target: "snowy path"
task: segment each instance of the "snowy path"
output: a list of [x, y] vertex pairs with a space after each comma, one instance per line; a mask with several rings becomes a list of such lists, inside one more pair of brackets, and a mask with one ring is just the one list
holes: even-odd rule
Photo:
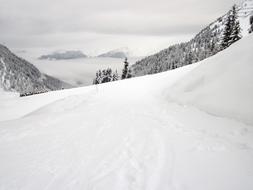
[[143, 90], [133, 92], [139, 92], [133, 97], [125, 97], [125, 91], [116, 85], [110, 89], [101, 87], [97, 93], [96, 89], [87, 91], [82, 95], [74, 95], [61, 99], [43, 107], [21, 119], [11, 121], [1, 122], [0, 135], [1, 164], [0, 179], [0, 189], [78, 189], [97, 190], [101, 189], [130, 190], [204, 189], [238, 189], [242, 182], [247, 184], [245, 190], [253, 186], [253, 167], [249, 168], [253, 160], [253, 135], [252, 128], [238, 122], [212, 116], [198, 110], [170, 102], [166, 103], [155, 94], [145, 97], [148, 92]]

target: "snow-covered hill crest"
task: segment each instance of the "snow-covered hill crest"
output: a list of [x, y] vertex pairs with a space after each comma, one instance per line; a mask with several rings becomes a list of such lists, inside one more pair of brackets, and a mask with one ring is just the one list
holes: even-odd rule
[[25, 60], [19, 57], [12, 53], [9, 49], [4, 46], [0, 44], [0, 86], [5, 90], [10, 91], [14, 91], [22, 93], [28, 93], [41, 92], [60, 89], [69, 87], [71, 86], [57, 79], [47, 75], [41, 73], [36, 67]]

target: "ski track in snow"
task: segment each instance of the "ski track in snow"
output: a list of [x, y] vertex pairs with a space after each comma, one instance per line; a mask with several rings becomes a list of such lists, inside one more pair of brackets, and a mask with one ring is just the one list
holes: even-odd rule
[[[103, 182], [110, 177], [114, 178], [114, 182], [117, 182], [109, 189], [127, 189], [131, 190], [152, 189], [168, 189], [170, 180], [169, 178], [171, 170], [172, 162], [172, 155], [171, 151], [170, 144], [166, 142], [162, 129], [156, 128], [156, 123], [151, 120], [152, 125], [146, 126], [137, 132], [133, 129], [131, 129], [128, 135], [124, 139], [122, 144], [119, 149], [107, 158], [103, 160], [95, 170], [92, 176], [90, 181], [90, 185], [88, 189], [104, 189]], [[161, 183], [161, 179], [168, 182], [167, 186], [164, 186], [164, 183]], [[163, 187], [160, 187], [160, 184], [163, 184]], [[134, 122], [140, 122], [139, 120]], [[146, 174], [151, 174], [150, 176]]]
[[[196, 109], [173, 103], [165, 103], [162, 97], [157, 97], [156, 94], [143, 98], [147, 92], [142, 92], [132, 99], [123, 102], [126, 92], [122, 91], [118, 92], [117, 99], [111, 97], [110, 88], [107, 92], [102, 86], [97, 89], [88, 90], [85, 94], [68, 96], [41, 107], [20, 119], [0, 123], [4, 126], [0, 128], [0, 146], [4, 141], [10, 149], [16, 147], [15, 142], [19, 142], [21, 154], [33, 160], [27, 165], [25, 164], [23, 170], [27, 172], [22, 174], [27, 178], [32, 178], [30, 172], [39, 175], [44, 172], [49, 179], [42, 183], [43, 178], [34, 182], [34, 186], [23, 186], [22, 178], [17, 173], [17, 187], [0, 185], [0, 189], [32, 189], [36, 188], [45, 190], [58, 189], [76, 189], [99, 190], [105, 189], [116, 190], [176, 190], [191, 189], [187, 183], [178, 179], [178, 171], [180, 163], [175, 159], [184, 159], [190, 154], [202, 153], [223, 154], [232, 151], [248, 151], [253, 155], [252, 143], [244, 142], [244, 137], [252, 137], [252, 129], [242, 124], [235, 123], [225, 118], [218, 118]], [[222, 127], [231, 125], [225, 133], [200, 125], [194, 126], [194, 121], [185, 121], [187, 115], [193, 113], [200, 117], [207, 117], [206, 121], [214, 121], [213, 125], [223, 126], [222, 122], [229, 123]], [[46, 140], [41, 142], [31, 141], [36, 145], [33, 151], [33, 147], [27, 148], [26, 140], [38, 137]], [[0, 171], [0, 176], [7, 181], [11, 179], [4, 175]], [[253, 175], [253, 171], [249, 168], [248, 173]], [[13, 127], [16, 123], [20, 124], [18, 128]], [[41, 151], [37, 147], [41, 147]]]

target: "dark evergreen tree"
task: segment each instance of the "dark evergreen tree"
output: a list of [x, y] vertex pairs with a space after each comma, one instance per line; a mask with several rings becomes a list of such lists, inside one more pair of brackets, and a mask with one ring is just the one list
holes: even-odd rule
[[233, 24], [232, 28], [231, 39], [231, 44], [232, 44], [237, 41], [241, 39], [242, 38], [241, 35], [241, 29], [240, 24], [238, 18], [238, 10], [236, 5], [235, 4], [232, 8], [232, 26]]
[[186, 55], [185, 59], [185, 63], [188, 65], [193, 63], [193, 55], [191, 49], [187, 55]]
[[129, 68], [129, 64], [127, 58], [125, 58], [124, 64], [124, 68], [123, 69], [121, 78], [122, 80], [127, 78], [131, 78], [132, 77], [131, 70]]
[[117, 72], [117, 70], [113, 73], [112, 77], [112, 81], [115, 81], [119, 80], [119, 76]]
[[231, 14], [232, 16], [232, 11], [230, 11], [227, 17], [227, 18], [224, 31], [223, 34], [222, 42], [221, 45], [221, 49], [225, 49], [231, 45], [231, 36], [233, 28], [233, 23], [232, 18]]
[[128, 69], [127, 77], [125, 78], [132, 78], [132, 74], [131, 69]]
[[112, 78], [112, 70], [108, 68], [107, 70], [103, 70], [102, 73], [103, 73], [102, 82], [100, 83], [104, 83], [111, 82]]
[[249, 30], [249, 33], [252, 33], [253, 31], [253, 16], [251, 16], [250, 19], [250, 24], [251, 26]]
[[223, 40], [221, 45], [222, 47], [222, 49], [224, 49], [228, 47], [235, 42], [241, 39], [241, 31], [240, 24], [238, 18], [238, 12], [237, 7], [238, 6], [234, 5], [228, 16], [223, 35]]

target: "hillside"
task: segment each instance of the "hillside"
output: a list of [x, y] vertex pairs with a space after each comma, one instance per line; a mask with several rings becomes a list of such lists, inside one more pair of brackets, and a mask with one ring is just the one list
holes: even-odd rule
[[58, 190], [69, 189], [102, 190], [106, 189], [115, 190], [139, 189], [152, 190], [222, 190], [226, 189], [233, 190], [252, 190], [253, 184], [253, 135], [252, 106], [253, 80], [252, 51], [253, 37], [252, 35], [234, 44], [229, 48], [202, 62], [163, 73], [100, 85], [54, 92], [22, 98], [0, 93], [0, 110], [0, 188], [6, 190], [24, 189], [28, 190], [38, 189]]
[[25, 60], [17, 56], [11, 52], [8, 48], [0, 44], [0, 87], [8, 91], [14, 91], [22, 93], [38, 92], [45, 91], [56, 90], [70, 87], [70, 85], [48, 75], [41, 73], [36, 67]]
[[[133, 72], [135, 76], [141, 76], [149, 74], [159, 73], [165, 71], [173, 69], [187, 65], [198, 62], [218, 53], [220, 50], [219, 46], [221, 42], [222, 37], [224, 28], [229, 12], [224, 15], [216, 20], [201, 31], [192, 39], [188, 42], [173, 45], [166, 49], [161, 51], [156, 54], [149, 56], [141, 60], [136, 62], [132, 67]], [[243, 4], [238, 7], [239, 11], [238, 12], [239, 20], [242, 31], [242, 36], [247, 36], [250, 26], [249, 20], [253, 13], [253, 9], [252, 4], [246, 2], [252, 0], [245, 0]]]

